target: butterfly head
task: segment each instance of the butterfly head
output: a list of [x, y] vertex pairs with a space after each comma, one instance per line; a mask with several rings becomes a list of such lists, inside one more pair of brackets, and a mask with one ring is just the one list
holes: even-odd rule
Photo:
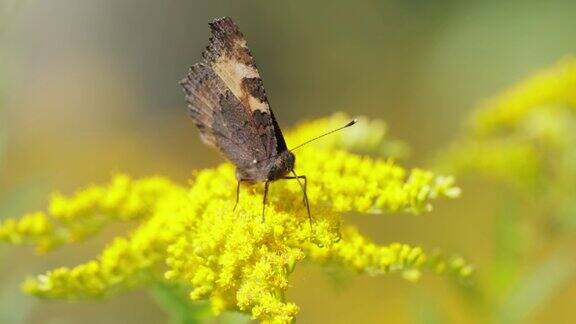
[[279, 154], [272, 160], [272, 164], [269, 169], [268, 176], [268, 180], [275, 180], [283, 177], [294, 169], [295, 163], [295, 155], [291, 151], [285, 150]]

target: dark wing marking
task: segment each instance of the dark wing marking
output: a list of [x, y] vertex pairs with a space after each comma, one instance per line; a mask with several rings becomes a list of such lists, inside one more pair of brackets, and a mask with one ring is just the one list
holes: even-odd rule
[[191, 116], [200, 130], [202, 139], [205, 143], [219, 148], [226, 156], [240, 168], [247, 167], [257, 161], [266, 160], [287, 149], [283, 136], [268, 103], [263, 84], [251, 54], [246, 45], [246, 41], [236, 25], [229, 17], [214, 20], [210, 25], [213, 36], [203, 56], [203, 61], [192, 66], [187, 76], [181, 83], [186, 94], [186, 98]]

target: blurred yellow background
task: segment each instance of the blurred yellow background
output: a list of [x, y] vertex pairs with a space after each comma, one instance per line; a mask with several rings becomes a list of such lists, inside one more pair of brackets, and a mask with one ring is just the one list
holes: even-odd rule
[[[392, 137], [402, 139], [411, 146], [411, 157], [403, 163], [409, 166], [429, 166], [430, 157], [457, 137], [465, 120], [474, 106], [542, 67], [576, 51], [576, 1], [353, 1], [147, 1], [69, 1], [0, 1], [0, 216], [9, 218], [43, 207], [51, 191], [72, 192], [77, 186], [106, 181], [115, 170], [136, 176], [163, 174], [184, 185], [194, 169], [214, 166], [221, 162], [220, 156], [200, 142], [198, 133], [187, 114], [182, 92], [177, 84], [208, 43], [208, 22], [217, 17], [232, 16], [240, 26], [256, 59], [272, 107], [281, 126], [286, 128], [301, 120], [324, 116], [337, 111], [385, 119]], [[437, 321], [475, 322], [474, 313], [462, 306], [461, 297], [447, 281], [435, 276], [425, 276], [419, 284], [402, 281], [398, 276], [350, 277], [336, 283], [315, 266], [303, 266], [297, 270], [288, 295], [302, 308], [297, 320], [302, 323], [398, 323], [429, 322], [438, 313]], [[21, 294], [18, 285], [26, 275], [40, 273], [57, 265], [73, 265], [92, 257], [120, 227], [109, 229], [104, 236], [37, 258], [29, 248], [0, 247], [0, 323], [157, 323], [168, 318], [145, 292], [136, 291], [97, 303], [42, 301]], [[421, 217], [353, 216], [347, 217], [378, 243], [399, 241], [457, 251], [481, 269], [495, 254], [491, 230], [496, 214], [492, 203], [498, 198], [490, 185], [461, 179], [462, 199], [437, 202], [433, 213]], [[571, 279], [528, 319], [534, 323], [576, 321], [574, 307], [576, 280]], [[526, 268], [551, 248], [544, 243], [532, 247], [534, 258], [526, 261]]]

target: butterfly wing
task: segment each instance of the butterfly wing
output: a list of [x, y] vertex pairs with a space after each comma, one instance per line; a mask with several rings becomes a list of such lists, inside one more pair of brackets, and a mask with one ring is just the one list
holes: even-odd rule
[[253, 58], [247, 46], [246, 41], [236, 25], [230, 18], [220, 18], [209, 24], [213, 35], [200, 63], [191, 66], [187, 77], [180, 82], [186, 94], [190, 115], [199, 129], [203, 142], [217, 148], [240, 169], [253, 168], [255, 162], [268, 160], [287, 149], [283, 136], [268, 103], [263, 84]]

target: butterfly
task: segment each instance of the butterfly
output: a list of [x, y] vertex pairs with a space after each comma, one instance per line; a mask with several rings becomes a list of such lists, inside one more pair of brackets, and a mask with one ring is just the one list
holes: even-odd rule
[[[270, 183], [280, 179], [296, 179], [302, 190], [304, 203], [311, 224], [312, 220], [307, 193], [307, 179], [305, 175], [297, 175], [294, 169], [296, 156], [288, 149], [281, 130], [270, 107], [261, 78], [244, 36], [230, 17], [216, 19], [209, 24], [212, 36], [206, 49], [202, 54], [202, 61], [193, 65], [180, 83], [185, 93], [189, 113], [200, 132], [201, 139], [204, 143], [217, 149], [236, 166], [236, 175], [237, 181], [235, 210], [239, 201], [240, 186], [242, 182], [251, 183], [264, 182], [264, 188], [262, 212], [262, 221], [264, 221], [267, 195]], [[356, 119], [345, 126], [312, 139], [311, 141], [354, 124]]]

